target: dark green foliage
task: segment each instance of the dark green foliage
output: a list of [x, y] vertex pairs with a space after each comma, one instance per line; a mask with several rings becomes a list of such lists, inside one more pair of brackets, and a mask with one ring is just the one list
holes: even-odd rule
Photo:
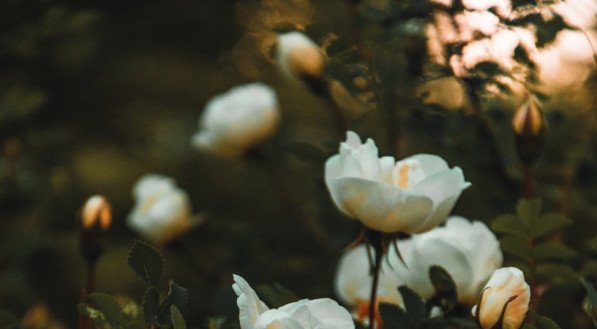
[[156, 320], [160, 303], [160, 298], [158, 290], [153, 286], [148, 286], [147, 290], [143, 299], [143, 318], [145, 322], [149, 325], [153, 324]]
[[533, 264], [533, 268], [524, 268], [527, 272], [531, 270], [551, 282], [572, 279], [574, 271], [567, 265], [578, 258], [578, 253], [561, 242], [548, 240], [549, 236], [559, 231], [565, 226], [570, 224], [571, 220], [562, 214], [554, 213], [541, 214], [541, 199], [522, 199], [518, 202], [516, 214], [507, 214], [497, 217], [491, 224], [492, 230], [503, 234], [500, 240], [502, 250], [506, 253], [529, 264]]
[[445, 269], [440, 266], [434, 265], [429, 268], [429, 277], [435, 289], [435, 294], [429, 301], [430, 304], [440, 306], [444, 313], [447, 314], [454, 308], [458, 301], [456, 286], [450, 275]]
[[295, 293], [289, 290], [278, 283], [274, 283], [269, 285], [259, 285], [255, 289], [262, 300], [266, 302], [267, 305], [273, 308], [277, 308], [300, 299]]
[[176, 306], [172, 305], [170, 309], [170, 316], [172, 320], [172, 328], [175, 329], [186, 329], [186, 326], [185, 321], [181, 313], [176, 307]]
[[158, 286], [160, 276], [164, 268], [164, 262], [160, 253], [152, 246], [144, 242], [136, 240], [130, 252], [127, 262], [130, 268], [148, 285]]
[[105, 316], [106, 320], [110, 325], [114, 327], [118, 327], [121, 321], [124, 316], [120, 305], [117, 300], [113, 297], [107, 294], [103, 293], [94, 293], [89, 296], [92, 306], [99, 311]]
[[586, 305], [585, 310], [591, 319], [596, 328], [597, 326], [597, 291], [594, 287], [588, 280], [582, 279], [582, 283], [587, 291], [587, 301]]
[[13, 329], [18, 329], [19, 327], [19, 319], [14, 315], [9, 312], [5, 311], [0, 311], [0, 328]]
[[180, 310], [184, 309], [187, 303], [188, 297], [188, 293], [186, 288], [177, 285], [171, 280], [170, 287], [168, 293], [161, 303], [158, 309], [157, 316], [157, 322], [161, 324], [166, 324], [171, 323], [170, 312], [170, 308], [173, 306]]

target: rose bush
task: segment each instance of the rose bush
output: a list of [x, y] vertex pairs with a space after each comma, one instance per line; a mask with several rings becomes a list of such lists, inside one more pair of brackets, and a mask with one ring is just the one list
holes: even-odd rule
[[378, 157], [378, 150], [373, 140], [369, 139], [363, 144], [356, 133], [349, 131], [345, 142], [340, 143], [339, 153], [329, 158], [325, 164], [325, 180], [332, 199], [341, 212], [352, 218], [356, 218], [369, 228], [388, 233], [396, 232], [417, 233], [425, 232], [442, 223], [451, 211], [462, 191], [471, 184], [465, 181], [461, 168], [449, 168], [446, 162], [438, 156], [426, 154], [414, 155], [397, 162], [392, 156]]

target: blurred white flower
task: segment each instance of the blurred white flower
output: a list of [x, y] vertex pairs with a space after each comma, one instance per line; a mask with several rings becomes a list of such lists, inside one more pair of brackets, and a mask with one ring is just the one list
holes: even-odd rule
[[307, 77], [319, 77], [322, 75], [324, 66], [324, 57], [322, 52], [316, 44], [305, 35], [299, 32], [289, 32], [278, 35], [276, 50], [276, 60], [282, 72], [288, 76], [300, 79]]
[[511, 0], [463, 0], [462, 3], [465, 8], [469, 10], [486, 11], [492, 8], [495, 8], [497, 13], [501, 16], [506, 16], [510, 13], [511, 9]]
[[[335, 287], [337, 295], [347, 304], [353, 307], [352, 313], [354, 318], [366, 325], [368, 323], [371, 287], [372, 283], [372, 277], [370, 269], [370, 260], [374, 250], [369, 246], [369, 251], [370, 255], [367, 255], [367, 245], [360, 245], [345, 253], [340, 260], [337, 268], [335, 280]], [[380, 274], [377, 295], [377, 299], [378, 303], [389, 303], [397, 305], [403, 305], [402, 298], [397, 288], [402, 284], [399, 278], [387, 262], [383, 262]], [[378, 318], [375, 323], [381, 323]]]
[[354, 323], [348, 311], [329, 298], [324, 298], [312, 300], [305, 299], [285, 305], [277, 309], [270, 309], [260, 300], [255, 292], [243, 278], [237, 275], [233, 275], [234, 281], [233, 288], [238, 297], [237, 302], [239, 309], [239, 319], [241, 329], [350, 329], [354, 329]]
[[257, 143], [265, 139], [274, 133], [279, 124], [280, 116], [276, 94], [271, 87], [258, 83], [252, 83], [232, 88], [227, 92], [213, 97], [206, 105], [199, 120], [199, 131], [192, 137], [192, 142], [197, 148], [205, 149], [223, 156], [232, 157], [238, 156]]
[[389, 262], [395, 270], [396, 275], [409, 287], [425, 299], [431, 298], [434, 293], [434, 288], [429, 278], [429, 268], [433, 265], [438, 265], [444, 268], [452, 277], [456, 285], [459, 302], [471, 305], [475, 303], [482, 288], [494, 271], [502, 265], [503, 257], [496, 236], [480, 221], [471, 222], [462, 217], [451, 216], [444, 227], [438, 227], [425, 233], [414, 235], [409, 240], [399, 240], [398, 248], [403, 258], [404, 263], [399, 259], [394, 250], [390, 249], [388, 256]]
[[162, 175], [154, 174], [146, 174], [139, 179], [135, 184], [133, 188], [133, 196], [136, 202], [134, 207], [128, 217], [127, 224], [133, 230], [156, 243], [164, 243], [172, 239], [188, 230], [198, 223], [197, 219], [191, 218], [191, 206], [187, 193], [176, 186], [173, 179]]
[[525, 282], [524, 275], [518, 268], [512, 267], [498, 269], [494, 272], [489, 281], [486, 285], [479, 299], [480, 303], [472, 308], [473, 316], [476, 316], [483, 329], [493, 328], [499, 319], [503, 309], [506, 307], [503, 320], [503, 329], [519, 329], [523, 322], [527, 313], [530, 300], [530, 290], [529, 285]]
[[442, 223], [451, 211], [462, 191], [471, 184], [465, 181], [461, 168], [455, 167], [450, 169], [445, 161], [438, 156], [426, 154], [414, 155], [397, 162], [390, 156], [378, 158], [378, 150], [373, 140], [369, 139], [363, 144], [356, 133], [349, 131], [345, 142], [340, 143], [339, 153], [329, 158], [325, 165], [325, 180], [332, 199], [339, 210], [349, 217], [358, 219], [367, 227], [386, 233], [398, 232], [415, 233], [425, 232]]

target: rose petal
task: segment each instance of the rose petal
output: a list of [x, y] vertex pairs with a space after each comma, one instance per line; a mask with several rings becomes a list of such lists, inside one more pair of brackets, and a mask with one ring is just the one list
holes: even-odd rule
[[268, 310], [268, 308], [258, 297], [255, 291], [250, 286], [246, 280], [240, 276], [234, 274], [233, 277], [234, 280], [233, 289], [237, 295], [237, 304], [239, 308], [239, 317], [241, 329], [252, 329], [260, 315]]
[[380, 231], [388, 233], [402, 231], [403, 227], [412, 226], [424, 220], [431, 214], [433, 203], [429, 197], [404, 191], [394, 186], [383, 183], [359, 178], [348, 177], [344, 178], [336, 178], [328, 181], [328, 187], [333, 200], [338, 208], [349, 217], [357, 218], [367, 226]]
[[438, 172], [448, 170], [449, 167], [445, 160], [438, 156], [430, 154], [418, 154], [411, 156], [404, 159], [402, 161], [411, 159], [419, 162], [422, 170], [428, 178]]
[[417, 184], [412, 188], [412, 192], [430, 197], [433, 201], [434, 205], [434, 210], [425, 220], [414, 224], [405, 228], [405, 232], [412, 233], [421, 233], [429, 230], [438, 225], [446, 219], [454, 206], [463, 189], [467, 188], [471, 184], [464, 181], [464, 177], [460, 168], [456, 167], [444, 172], [440, 172], [425, 179]]

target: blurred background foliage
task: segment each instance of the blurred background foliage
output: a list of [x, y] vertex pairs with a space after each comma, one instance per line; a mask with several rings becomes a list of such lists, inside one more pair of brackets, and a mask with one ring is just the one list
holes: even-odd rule
[[[355, 13], [348, 1], [259, 0], [233, 1], [148, 1], [136, 4], [124, 1], [30, 1], [8, 0], [0, 2], [0, 308], [21, 317], [34, 305], [45, 304], [60, 322], [75, 328], [80, 290], [83, 284], [84, 264], [78, 253], [77, 213], [84, 200], [96, 192], [106, 195], [112, 203], [115, 218], [106, 253], [98, 265], [98, 290], [139, 300], [144, 286], [124, 264], [135, 235], [124, 224], [132, 205], [131, 186], [143, 174], [152, 172], [170, 175], [190, 194], [194, 212], [205, 212], [206, 222], [162, 249], [169, 277], [189, 289], [189, 303], [184, 313], [188, 323], [200, 328], [211, 315], [237, 316], [230, 275], [237, 272], [256, 284], [278, 282], [301, 297], [334, 296], [332, 281], [339, 254], [359, 234], [359, 224], [342, 217], [330, 201], [322, 179], [324, 159], [336, 152], [339, 141], [344, 139], [326, 101], [300, 84], [286, 81], [277, 72], [270, 55], [276, 31], [294, 29], [305, 30], [329, 55], [327, 74], [354, 95], [342, 109], [348, 127], [377, 141], [381, 154], [403, 157], [415, 153], [433, 153], [462, 168], [472, 187], [464, 192], [453, 213], [487, 222], [504, 213], [512, 213], [521, 194], [522, 170], [516, 156], [510, 122], [520, 100], [504, 92], [497, 96], [480, 92], [482, 112], [474, 112], [454, 77], [435, 85], [422, 71], [443, 74], [438, 68], [428, 66], [424, 28], [427, 10], [417, 0], [389, 10], [386, 1], [368, 1]], [[567, 88], [546, 91], [545, 108], [550, 127], [545, 154], [536, 166], [536, 193], [544, 199], [543, 208], [569, 215], [573, 221], [560, 238], [581, 254], [573, 267], [593, 280], [597, 279], [597, 165], [595, 96], [597, 82], [593, 65], [589, 78]], [[283, 118], [282, 128], [262, 148], [270, 161], [252, 155], [241, 161], [220, 158], [191, 148], [190, 140], [205, 102], [212, 96], [238, 84], [258, 80], [274, 86], [278, 94]], [[371, 64], [384, 87], [363, 85], [359, 77], [366, 73], [352, 44], [378, 42]], [[375, 111], [369, 102], [374, 88], [389, 111]], [[571, 300], [583, 298], [583, 290], [576, 285], [564, 295]], [[410, 17], [392, 17], [392, 13], [405, 12], [404, 8], [413, 9]], [[312, 219], [320, 231], [307, 227], [304, 218]], [[564, 312], [555, 320], [567, 321]]]

